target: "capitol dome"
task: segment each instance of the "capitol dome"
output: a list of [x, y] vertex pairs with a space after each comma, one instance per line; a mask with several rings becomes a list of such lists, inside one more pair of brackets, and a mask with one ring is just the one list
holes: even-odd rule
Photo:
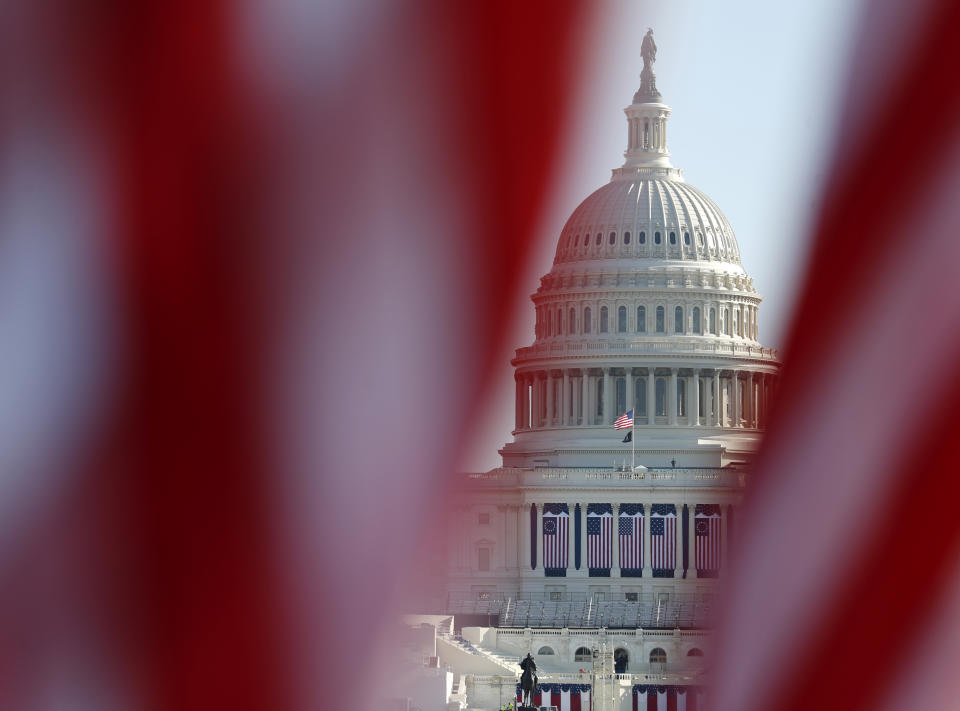
[[[635, 467], [672, 465], [716, 467], [747, 462], [758, 444], [773, 382], [780, 365], [774, 351], [759, 344], [759, 295], [744, 268], [733, 228], [713, 199], [686, 182], [681, 171], [672, 165], [666, 139], [670, 109], [657, 89], [651, 61], [645, 68], [632, 104], [625, 109], [628, 130], [624, 164], [612, 171], [611, 180], [588, 196], [571, 214], [559, 236], [553, 265], [532, 297], [537, 312], [533, 344], [518, 349], [514, 361], [517, 386], [515, 439], [501, 450], [505, 467], [611, 467], [626, 461]], [[634, 436], [628, 445], [612, 427], [616, 418], [631, 412]]]
[[679, 179], [670, 179], [630, 175], [616, 178], [587, 197], [575, 210], [562, 230], [555, 263], [596, 259], [661, 259], [683, 261], [714, 261], [740, 265], [739, 250], [731, 226], [716, 204], [701, 191]]

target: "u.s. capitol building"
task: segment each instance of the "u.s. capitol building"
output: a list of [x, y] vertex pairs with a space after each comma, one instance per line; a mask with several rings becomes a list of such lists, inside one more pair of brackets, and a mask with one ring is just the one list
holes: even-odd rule
[[[671, 165], [667, 139], [670, 111], [657, 88], [653, 67], [657, 49], [649, 32], [642, 48], [644, 63], [640, 87], [627, 109], [627, 147], [623, 166], [574, 210], [560, 234], [553, 265], [532, 297], [536, 312], [535, 338], [513, 358], [516, 385], [514, 438], [501, 449], [503, 468], [462, 476], [449, 535], [448, 578], [441, 612], [451, 614], [462, 635], [438, 639], [440, 658], [458, 675], [461, 706], [492, 709], [509, 700], [519, 657], [529, 651], [535, 656], [550, 705], [576, 709], [593, 694], [593, 708], [703, 709], [709, 702], [700, 691], [700, 674], [710, 662], [710, 600], [725, 565], [737, 509], [763, 429], [779, 365], [776, 353], [759, 343], [759, 295], [743, 266], [734, 231], [718, 206]], [[592, 686], [593, 649], [609, 651], [617, 674], [603, 691]]]

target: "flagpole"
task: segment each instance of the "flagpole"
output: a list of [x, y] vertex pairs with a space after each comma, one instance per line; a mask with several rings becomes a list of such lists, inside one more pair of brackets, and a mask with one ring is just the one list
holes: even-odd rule
[[631, 464], [631, 475], [635, 470], [635, 444], [636, 440], [635, 433], [635, 424], [637, 416], [637, 408], [635, 402], [632, 415], [631, 446], [632, 453]]

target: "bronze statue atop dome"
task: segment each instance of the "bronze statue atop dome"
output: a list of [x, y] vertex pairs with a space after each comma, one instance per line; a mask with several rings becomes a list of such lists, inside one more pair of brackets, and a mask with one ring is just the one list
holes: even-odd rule
[[643, 61], [643, 68], [641, 74], [641, 85], [634, 98], [634, 103], [661, 102], [662, 98], [656, 87], [656, 77], [652, 67], [656, 60], [657, 46], [654, 40], [652, 28], [649, 28], [642, 41], [640, 50]]
[[644, 64], [644, 69], [653, 64], [656, 60], [657, 47], [653, 37], [653, 32], [652, 28], [648, 28], [648, 30], [642, 41], [641, 48], [641, 54]]

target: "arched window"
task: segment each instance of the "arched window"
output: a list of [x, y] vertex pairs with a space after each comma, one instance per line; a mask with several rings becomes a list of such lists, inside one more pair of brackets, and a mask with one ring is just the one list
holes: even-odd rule
[[725, 311], [725, 317], [726, 315], [725, 324], [725, 334], [728, 336], [732, 335], [731, 328], [731, 320], [732, 318], [731, 313], [731, 309], [728, 307]]
[[661, 244], [661, 234], [658, 230], [656, 233], [655, 231], [655, 236], [654, 240], [657, 245]]
[[608, 309], [606, 306], [602, 306], [600, 312], [600, 332], [604, 333], [608, 332]]
[[690, 245], [691, 243], [690, 236], [689, 232], [685, 232], [684, 235], [684, 241], [686, 245]]
[[657, 378], [655, 382], [656, 416], [667, 416], [666, 380], [664, 378]]
[[686, 380], [682, 378], [677, 380], [677, 397], [676, 412], [678, 416], [683, 417], [687, 415], [687, 409], [686, 402], [687, 404], [686, 391]]
[[615, 411], [617, 414], [626, 412], [626, 380], [623, 376], [616, 379], [616, 398]]
[[647, 417], [647, 409], [646, 402], [647, 398], [646, 394], [647, 386], [645, 377], [638, 377], [635, 381], [635, 416]]
[[649, 659], [650, 663], [657, 663], [662, 664], [666, 663], [667, 657], [666, 653], [664, 649], [658, 647], [654, 649], [650, 652]]
[[701, 328], [700, 307], [694, 307], [692, 316], [693, 324], [693, 331], [696, 335], [701, 333]]
[[562, 316], [562, 309], [558, 307], [556, 314], [556, 322], [557, 326], [556, 335], [560, 335], [563, 333]]
[[639, 244], [644, 245], [646, 242], [646, 236], [644, 230], [639, 233], [638, 241], [639, 239]]
[[675, 246], [676, 242], [676, 233], [672, 231], [669, 234], [670, 244]]
[[552, 310], [547, 312], [546, 311], [547, 327], [547, 337], [554, 335], [555, 330], [555, 326], [553, 314]]
[[624, 243], [625, 245], [629, 245], [631, 240], [631, 233], [628, 231], [624, 233]]
[[675, 333], [684, 333], [684, 316], [683, 309], [680, 305], [675, 308]]
[[626, 649], [621, 648], [617, 648], [614, 653], [615, 673], [622, 674], [627, 672], [629, 659], [629, 655]]
[[555, 655], [554, 651], [551, 647], [547, 646], [543, 646], [538, 650], [537, 655], [544, 656], [548, 656]]
[[625, 306], [619, 306], [618, 310], [617, 331], [622, 333], [627, 331], [627, 314]]
[[693, 648], [688, 651], [686, 656], [691, 657], [703, 657], [704, 653], [701, 649], [697, 648]]
[[740, 335], [740, 320], [739, 315], [740, 317], [739, 311], [735, 309], [733, 312], [733, 331], [735, 335]]
[[665, 332], [665, 311], [663, 306], [658, 306], [656, 309], [656, 332], [661, 333]]
[[586, 662], [592, 660], [592, 654], [590, 650], [586, 647], [578, 647], [575, 652], [574, 661], [579, 662]]
[[583, 333], [591, 333], [591, 311], [590, 307], [586, 307], [584, 310], [583, 329]]
[[596, 415], [599, 419], [604, 417], [604, 378], [597, 378], [596, 383]]
[[595, 240], [595, 244], [599, 246], [601, 244], [602, 238], [602, 234], [597, 232]]
[[644, 305], [637, 308], [637, 317], [636, 330], [641, 333], [646, 332], [646, 314]]
[[710, 333], [717, 336], [716, 310], [715, 308], [711, 307], [709, 313], [709, 321]]
[[577, 331], [575, 325], [576, 320], [575, 309], [570, 307], [568, 315], [568, 333], [573, 334]]
[[616, 233], [614, 232], [610, 232], [609, 237], [609, 245], [614, 245], [616, 240]]

